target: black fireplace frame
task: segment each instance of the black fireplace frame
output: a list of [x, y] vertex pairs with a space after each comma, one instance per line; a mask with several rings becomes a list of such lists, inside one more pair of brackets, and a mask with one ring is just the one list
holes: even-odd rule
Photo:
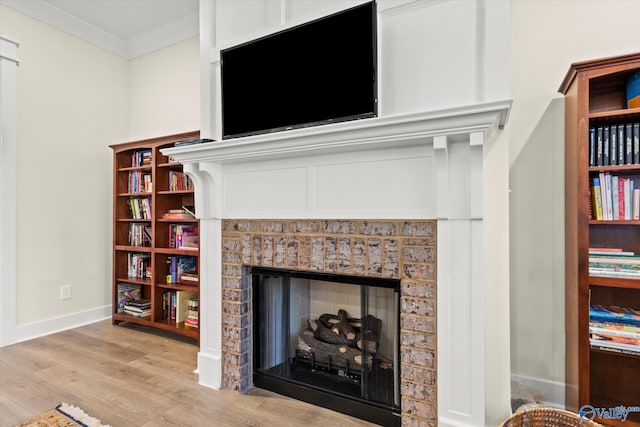
[[[381, 425], [395, 427], [401, 425], [401, 409], [399, 405], [387, 405], [335, 391], [331, 391], [302, 382], [261, 371], [254, 369], [260, 364], [258, 351], [253, 351], [253, 382], [254, 386], [275, 392], [290, 397]], [[259, 290], [257, 276], [282, 276], [341, 283], [388, 288], [399, 294], [400, 290], [400, 279], [394, 279], [347, 275], [329, 273], [262, 267], [251, 267], [247, 273], [251, 277], [253, 302], [257, 300]], [[254, 348], [259, 348], [259, 334], [254, 332], [252, 339]], [[252, 323], [253, 331], [258, 331], [258, 316], [252, 316]], [[400, 314], [398, 309], [396, 323], [400, 324]], [[400, 343], [398, 342], [396, 351], [400, 354]], [[399, 382], [399, 367], [397, 367], [397, 381]]]

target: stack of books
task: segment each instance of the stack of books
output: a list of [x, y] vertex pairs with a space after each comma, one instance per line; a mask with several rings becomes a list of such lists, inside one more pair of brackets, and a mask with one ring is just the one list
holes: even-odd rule
[[118, 291], [118, 304], [117, 313], [124, 313], [124, 306], [127, 302], [140, 299], [142, 294], [142, 286], [139, 284], [122, 283], [118, 283], [117, 287]]
[[199, 324], [198, 309], [198, 299], [195, 297], [188, 299], [188, 309], [186, 318], [184, 320], [184, 325], [188, 327], [198, 328]]
[[131, 167], [149, 167], [152, 163], [152, 153], [151, 149], [142, 149], [144, 150], [133, 151], [131, 157]]
[[633, 252], [624, 251], [620, 248], [589, 248], [589, 273], [591, 276], [608, 277], [616, 277], [636, 279], [640, 279], [640, 257]]
[[199, 235], [197, 226], [186, 224], [169, 224], [169, 245], [171, 248], [175, 248], [183, 250], [193, 250], [197, 251], [199, 247]]
[[138, 299], [125, 302], [123, 310], [125, 314], [131, 315], [140, 318], [146, 318], [150, 317], [151, 313], [151, 303], [150, 299]]
[[610, 306], [590, 305], [590, 318], [589, 327], [591, 348], [596, 349], [640, 356], [640, 310], [628, 307]]

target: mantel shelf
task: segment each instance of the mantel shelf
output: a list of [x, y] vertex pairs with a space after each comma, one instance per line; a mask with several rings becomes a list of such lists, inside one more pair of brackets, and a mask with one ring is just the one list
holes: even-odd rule
[[433, 137], [446, 135], [453, 138], [457, 135], [467, 135], [471, 133], [483, 133], [482, 143], [486, 143], [498, 128], [502, 128], [507, 120], [511, 105], [511, 100], [503, 100], [435, 111], [373, 118], [239, 138], [229, 140], [162, 149], [164, 155], [171, 156], [181, 163], [186, 164], [205, 161], [221, 164], [259, 160], [277, 159], [323, 154], [352, 152], [385, 148], [419, 146], [431, 141]]

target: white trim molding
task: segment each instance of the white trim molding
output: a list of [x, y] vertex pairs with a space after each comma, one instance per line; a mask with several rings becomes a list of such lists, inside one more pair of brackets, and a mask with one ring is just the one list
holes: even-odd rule
[[0, 297], [0, 347], [13, 342], [16, 334], [16, 227], [17, 222], [16, 209], [16, 104], [18, 53], [18, 43], [0, 36]]
[[80, 19], [56, 7], [48, 2], [40, 0], [0, 0], [1, 4], [43, 22], [69, 34], [117, 55], [125, 59], [130, 60], [189, 39], [199, 35], [199, 16], [198, 11], [128, 39], [122, 39]]

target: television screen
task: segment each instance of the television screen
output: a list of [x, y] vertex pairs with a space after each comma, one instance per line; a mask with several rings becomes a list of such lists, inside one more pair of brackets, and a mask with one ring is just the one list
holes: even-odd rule
[[363, 118], [375, 117], [377, 113], [376, 67], [377, 63], [376, 2], [369, 2], [286, 30], [221, 51], [222, 125], [223, 138], [229, 138]]

